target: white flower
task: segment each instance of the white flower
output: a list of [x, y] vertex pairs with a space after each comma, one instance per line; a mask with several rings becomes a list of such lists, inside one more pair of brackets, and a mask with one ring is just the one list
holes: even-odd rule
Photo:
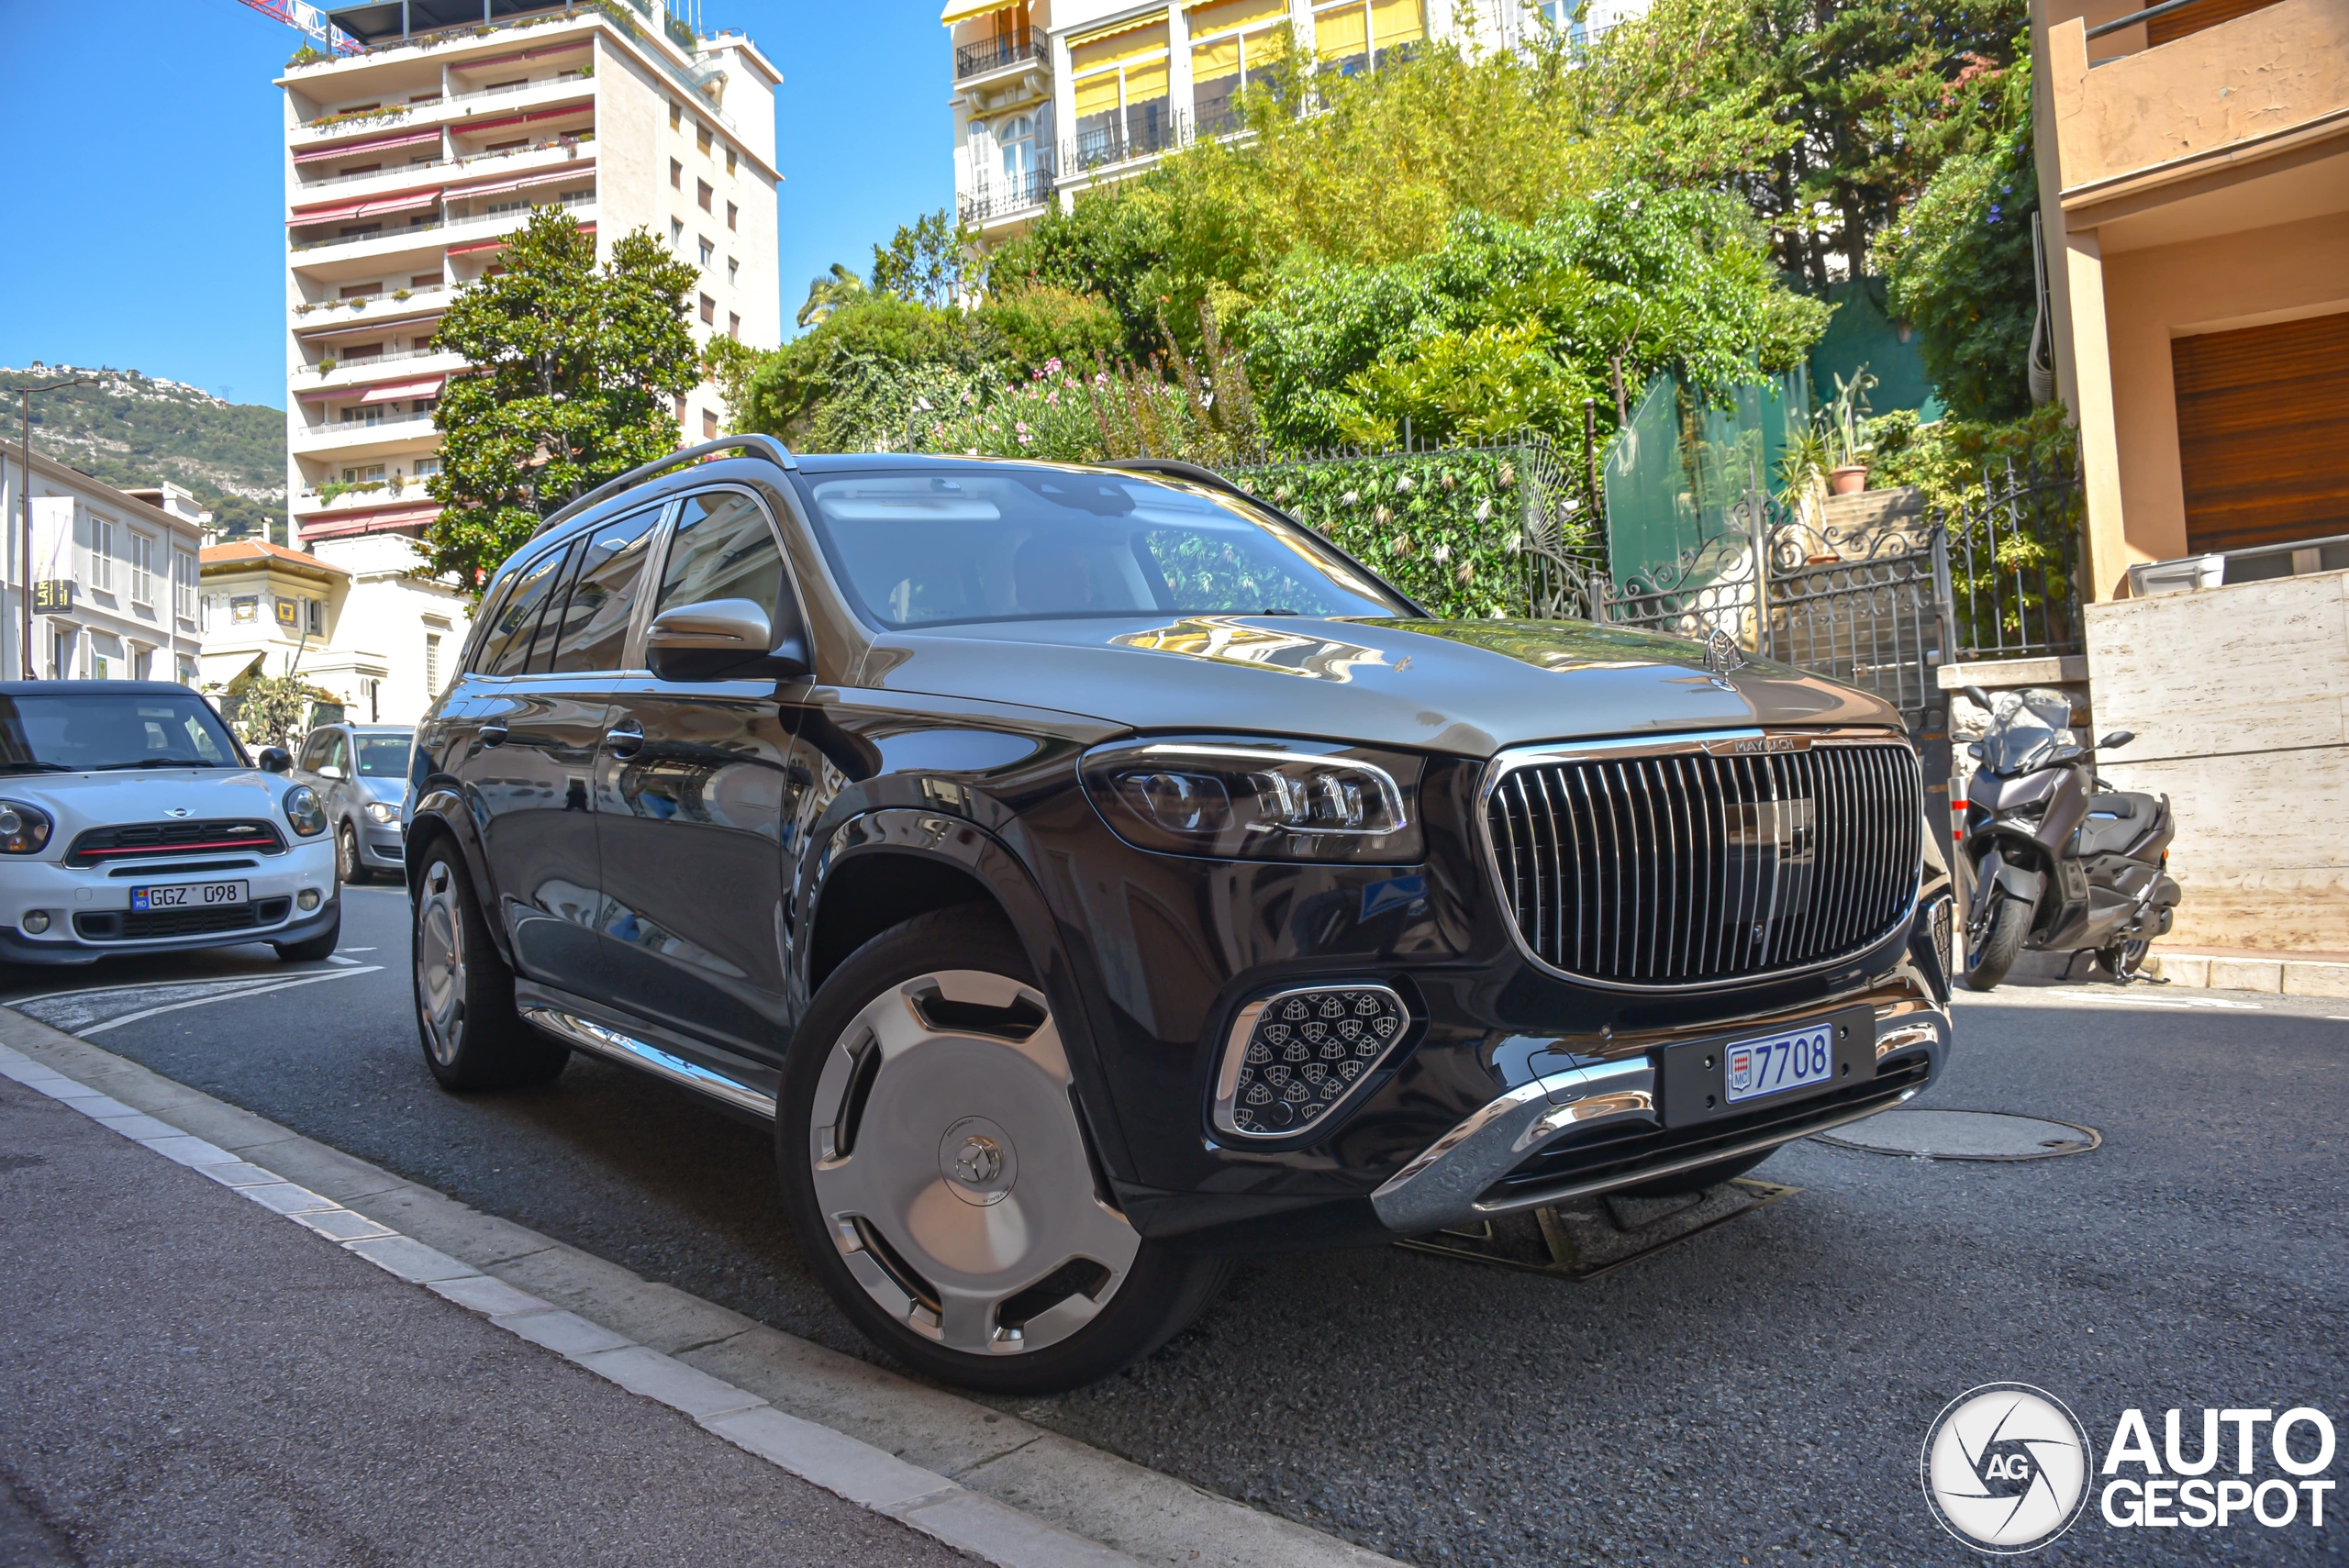
[[1479, 522], [1488, 521], [1491, 515], [1491, 502], [1488, 498], [1479, 502], [1475, 513], [1475, 519]]
[[1396, 486], [1397, 494], [1409, 494], [1414, 488], [1413, 482], [1408, 473], [1398, 477]]
[[1342, 505], [1353, 506], [1359, 504], [1360, 497], [1357, 491], [1350, 490], [1343, 493], [1341, 498]]
[[1431, 552], [1433, 560], [1439, 563], [1448, 562], [1452, 553], [1451, 547], [1447, 544], [1440, 544]]

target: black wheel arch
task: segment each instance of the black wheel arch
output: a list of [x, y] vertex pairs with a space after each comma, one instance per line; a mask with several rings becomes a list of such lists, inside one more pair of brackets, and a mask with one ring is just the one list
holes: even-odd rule
[[452, 841], [484, 909], [484, 922], [501, 960], [511, 967], [516, 960], [501, 918], [495, 917], [496, 896], [473, 820], [456, 790], [441, 787], [426, 791], [412, 812], [403, 844], [403, 876], [412, 901], [417, 895], [421, 871], [433, 847], [444, 841]]

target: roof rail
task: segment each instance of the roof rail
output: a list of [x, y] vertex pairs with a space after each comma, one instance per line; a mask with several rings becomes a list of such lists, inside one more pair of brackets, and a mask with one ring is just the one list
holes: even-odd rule
[[619, 475], [571, 502], [540, 522], [530, 537], [535, 538], [565, 520], [635, 485], [677, 467], [686, 466], [723, 451], [749, 451], [770, 460], [789, 471], [797, 472], [797, 461], [785, 444], [772, 436], [750, 434], [722, 438], [679, 450]]

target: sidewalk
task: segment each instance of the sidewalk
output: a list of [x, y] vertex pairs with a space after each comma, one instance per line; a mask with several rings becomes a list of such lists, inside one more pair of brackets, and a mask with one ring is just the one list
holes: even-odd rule
[[0, 1559], [14, 1563], [335, 1563], [968, 1565], [974, 1559], [792, 1475], [687, 1419], [393, 1274], [10, 1079], [0, 1076]]

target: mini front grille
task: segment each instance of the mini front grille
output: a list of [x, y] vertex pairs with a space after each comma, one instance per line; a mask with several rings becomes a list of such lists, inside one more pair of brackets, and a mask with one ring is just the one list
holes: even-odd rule
[[77, 913], [73, 919], [76, 934], [88, 941], [130, 941], [263, 929], [283, 922], [290, 908], [290, 899], [281, 896], [239, 906], [155, 911], [106, 911]]
[[72, 867], [108, 864], [134, 860], [164, 859], [237, 852], [266, 854], [283, 853], [286, 844], [275, 826], [262, 817], [182, 820], [123, 825], [86, 829], [77, 837], [64, 860]]
[[1773, 737], [1651, 752], [1529, 762], [1506, 771], [1486, 798], [1486, 826], [1501, 894], [1529, 950], [1545, 964], [1573, 975], [1630, 985], [1710, 984], [1806, 966], [1854, 951], [1886, 934], [1908, 910], [1919, 888], [1922, 787], [1915, 753], [1902, 742], [1816, 743]]

